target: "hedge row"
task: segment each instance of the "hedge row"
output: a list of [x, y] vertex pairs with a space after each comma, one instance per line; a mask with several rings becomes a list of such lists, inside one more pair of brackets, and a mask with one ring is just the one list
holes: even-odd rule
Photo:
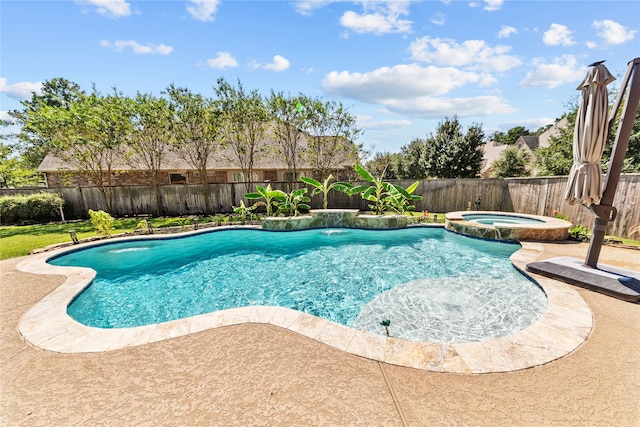
[[0, 197], [0, 223], [3, 225], [12, 224], [35, 223], [44, 223], [61, 220], [61, 215], [60, 210], [64, 204], [64, 201], [60, 195], [48, 193], [33, 193], [35, 194], [23, 195], [4, 196]]

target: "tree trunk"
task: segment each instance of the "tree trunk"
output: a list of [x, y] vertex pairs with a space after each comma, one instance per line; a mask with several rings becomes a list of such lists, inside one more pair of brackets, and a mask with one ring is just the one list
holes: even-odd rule
[[200, 180], [203, 190], [203, 195], [205, 206], [205, 214], [211, 213], [211, 196], [206, 167], [200, 169]]
[[156, 216], [162, 216], [164, 212], [162, 194], [159, 187], [158, 178], [158, 171], [154, 171], [152, 174], [152, 185], [155, 196], [156, 202]]

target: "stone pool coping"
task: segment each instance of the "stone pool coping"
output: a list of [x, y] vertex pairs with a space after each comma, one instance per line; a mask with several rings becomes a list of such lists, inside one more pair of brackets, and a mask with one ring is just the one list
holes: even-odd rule
[[[131, 328], [105, 329], [84, 326], [66, 314], [67, 304], [95, 278], [95, 272], [89, 268], [51, 266], [46, 260], [70, 249], [66, 248], [31, 256], [16, 266], [19, 271], [40, 274], [64, 275], [67, 280], [25, 313], [18, 324], [18, 329], [23, 338], [37, 348], [62, 353], [79, 353], [102, 352], [147, 344], [216, 328], [246, 323], [271, 324], [305, 336], [351, 354], [386, 363], [430, 371], [457, 373], [486, 373], [515, 371], [545, 364], [571, 353], [586, 341], [593, 328], [593, 318], [590, 308], [575, 290], [559, 282], [542, 277], [535, 278], [548, 297], [548, 309], [539, 321], [524, 329], [507, 336], [480, 342], [452, 344], [414, 342], [361, 331], [287, 308], [259, 306], [230, 309], [162, 323]], [[521, 248], [511, 256], [511, 262], [523, 272], [526, 264], [536, 260], [543, 250], [543, 245], [524, 241]], [[136, 236], [135, 239], [177, 238], [175, 236], [152, 236]], [[82, 248], [106, 243], [102, 242], [77, 245], [72, 249]], [[131, 238], [109, 239], [109, 243], [131, 240]], [[220, 227], [215, 230], [231, 229], [240, 227]], [[212, 231], [200, 230], [183, 235]]]
[[[445, 228], [451, 231], [461, 234], [469, 236], [502, 241], [510, 241], [519, 242], [527, 240], [540, 241], [558, 241], [567, 240], [571, 223], [562, 219], [538, 215], [505, 212], [501, 211], [457, 211], [445, 213]], [[466, 220], [462, 216], [466, 214], [480, 214], [502, 216], [517, 216], [544, 221], [540, 223], [506, 224], [508, 223], [480, 224], [474, 221]]]

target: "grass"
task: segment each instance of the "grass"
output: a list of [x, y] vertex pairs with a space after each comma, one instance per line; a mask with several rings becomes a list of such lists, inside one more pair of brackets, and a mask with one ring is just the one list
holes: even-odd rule
[[[10, 226], [0, 226], [0, 260], [27, 255], [33, 250], [55, 244], [69, 242], [71, 238], [69, 232], [72, 230], [76, 232], [78, 239], [93, 237], [98, 235], [90, 221], [79, 221], [75, 222], [55, 223], [40, 225]], [[193, 223], [192, 218], [182, 218], [168, 217], [166, 218], [151, 218], [153, 228], [174, 227], [187, 225]], [[112, 234], [117, 234], [136, 231], [142, 219], [116, 219], [114, 223]], [[199, 223], [205, 223], [215, 221], [214, 217], [199, 218]]]

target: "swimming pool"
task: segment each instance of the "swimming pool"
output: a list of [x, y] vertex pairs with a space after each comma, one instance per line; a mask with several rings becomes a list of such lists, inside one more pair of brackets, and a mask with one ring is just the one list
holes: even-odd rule
[[284, 306], [349, 326], [379, 334], [387, 332], [380, 322], [390, 319], [392, 336], [420, 342], [471, 342], [504, 335], [525, 328], [537, 320], [548, 305], [543, 291], [513, 268], [508, 258], [519, 246], [462, 237], [438, 228], [416, 228], [382, 231], [331, 229], [280, 233], [255, 230], [227, 230], [174, 239], [144, 240], [102, 245], [65, 254], [48, 261], [52, 265], [90, 267], [98, 271], [95, 280], [68, 305], [67, 314], [83, 324], [103, 328], [123, 328], [162, 322], [230, 308], [248, 306]]
[[488, 214], [472, 214], [463, 214], [462, 218], [467, 221], [475, 222], [479, 224], [487, 224], [492, 225], [496, 223], [505, 224], [539, 224], [544, 223], [544, 221], [536, 218], [514, 215]]

